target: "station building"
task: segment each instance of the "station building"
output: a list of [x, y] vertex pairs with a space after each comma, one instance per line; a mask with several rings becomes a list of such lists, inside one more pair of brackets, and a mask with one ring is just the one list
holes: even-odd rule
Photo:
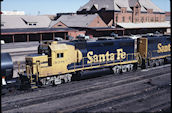
[[134, 34], [154, 32], [158, 31], [162, 33], [166, 32], [167, 28], [171, 27], [170, 26], [170, 23], [165, 21], [165, 12], [158, 7], [150, 0], [90, 0], [90, 1], [78, 9], [77, 14], [95, 14], [95, 13], [99, 14], [103, 21], [110, 27], [120, 28], [124, 28], [125, 30], [124, 34], [130, 35], [128, 34]]
[[170, 21], [169, 17], [166, 17], [170, 14], [165, 14], [165, 12], [159, 8], [149, 0], [90, 0], [90, 1], [78, 9], [77, 13], [58, 13], [55, 17], [51, 15], [44, 15], [31, 16], [27, 15], [9, 15], [1, 14], [1, 40], [4, 40], [6, 42], [15, 42], [36, 41], [49, 40], [53, 40], [57, 37], [61, 37], [67, 39], [70, 37], [76, 38], [79, 34], [83, 34], [96, 37], [103, 36], [110, 36], [111, 33], [115, 33], [119, 35], [129, 35], [138, 34], [153, 33], [157, 31], [161, 33], [165, 33], [170, 32], [171, 27], [170, 25]]
[[48, 17], [50, 16], [37, 16], [19, 15], [1, 15], [1, 40], [3, 40], [7, 43], [14, 42], [18, 42], [35, 41], [50, 40], [54, 40], [55, 37], [61, 37], [65, 39], [69, 38], [68, 37], [68, 35], [74, 37], [76, 37], [79, 33], [85, 34], [85, 31], [80, 31], [76, 29], [68, 28], [52, 28], [51, 29], [50, 24], [52, 20]]

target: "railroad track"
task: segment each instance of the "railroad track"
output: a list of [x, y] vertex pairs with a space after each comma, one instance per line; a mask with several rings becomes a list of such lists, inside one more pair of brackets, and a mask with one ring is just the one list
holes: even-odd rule
[[[113, 95], [109, 97], [102, 98], [100, 99], [94, 100], [88, 103], [84, 103], [79, 105], [70, 106], [66, 108], [65, 107], [62, 111], [61, 109], [60, 112], [92, 112], [93, 108], [94, 108], [99, 111], [98, 112], [104, 111], [102, 110], [99, 109], [103, 107], [104, 107], [104, 106], [109, 104], [113, 105], [118, 104], [118, 107], [121, 100], [122, 101], [126, 102], [128, 98], [129, 101], [134, 101], [131, 103], [133, 103], [138, 100], [144, 98], [140, 96], [142, 96], [146, 94], [150, 94], [148, 95], [151, 96], [150, 93], [157, 91], [157, 89], [160, 87], [156, 86], [150, 86], [152, 87], [148, 87], [140, 89], [140, 88], [136, 90], [132, 90], [124, 93], [125, 94]], [[56, 112], [60, 110], [58, 109], [59, 110], [55, 110], [52, 112]], [[132, 97], [135, 100], [131, 100]], [[150, 79], [156, 78], [154, 77]], [[141, 98], [139, 98], [136, 96], [138, 96]], [[104, 110], [105, 111], [103, 112], [107, 111], [108, 110]], [[136, 100], [136, 97], [138, 98]], [[141, 80], [144, 81], [146, 80]], [[135, 84], [137, 83], [136, 81]], [[140, 80], [139, 82], [141, 82]], [[93, 112], [95, 112], [94, 110]], [[158, 93], [159, 95], [159, 92]]]
[[[140, 72], [140, 71], [144, 71], [141, 73], [146, 74], [147, 72], [148, 71], [138, 69], [138, 70], [133, 73], [133, 71], [125, 73], [118, 75], [110, 74], [106, 75], [106, 76], [102, 74], [102, 76], [94, 78], [83, 80], [77, 81], [73, 81], [69, 83], [65, 84], [61, 84], [57, 86], [59, 87], [47, 87], [43, 88], [43, 90], [54, 90], [54, 88], [57, 88], [58, 89], [58, 93], [64, 92], [63, 88], [64, 89], [68, 90], [69, 91], [67, 92], [72, 91], [84, 89], [88, 87], [97, 86], [107, 84], [109, 84], [109, 81], [115, 82], [124, 81], [124, 82], [129, 79], [133, 79], [134, 77], [138, 77], [138, 76]], [[17, 91], [17, 93], [13, 94], [15, 93], [10, 93], [4, 96], [6, 96], [17, 95], [22, 93], [23, 94], [25, 93], [25, 91]], [[168, 64], [163, 67], [163, 68], [166, 69], [164, 68], [169, 68], [171, 66]], [[79, 88], [75, 86], [78, 84], [82, 84], [83, 85], [79, 87]], [[118, 77], [115, 79], [111, 80], [112, 77]], [[160, 72], [164, 69], [161, 69], [159, 70], [157, 71]], [[157, 67], [160, 68], [163, 66], [161, 66]], [[31, 91], [26, 91], [26, 92], [27, 93]], [[41, 89], [42, 91], [42, 88], [40, 88]]]
[[[144, 75], [146, 72], [142, 72], [143, 75], [140, 76], [138, 76], [140, 72], [136, 72], [135, 76], [133, 77], [130, 76], [129, 78], [120, 80], [112, 79], [109, 81], [103, 81], [96, 85], [89, 87], [91, 86], [86, 86], [85, 88], [81, 87], [72, 89], [66, 92], [53, 92], [49, 94], [42, 96], [39, 95], [39, 96], [15, 101], [10, 101], [10, 100], [7, 102], [2, 101], [2, 109], [4, 112], [16, 111], [17, 111], [17, 108], [27, 108], [31, 106], [38, 105], [38, 104], [50, 102], [56, 100], [62, 100], [66, 98], [73, 98], [73, 97], [78, 95], [79, 96], [83, 94], [93, 93], [96, 92], [100, 92], [103, 90], [118, 88], [124, 87], [128, 85], [128, 86], [132, 86], [133, 85], [147, 83], [152, 79], [162, 76], [167, 76], [163, 74], [170, 74], [170, 69], [169, 69], [163, 72], [158, 71], [153, 74], [150, 74]], [[132, 96], [136, 94], [139, 95], [145, 92], [145, 90], [150, 91], [156, 90], [158, 87], [159, 86], [146, 85], [145, 87], [141, 86], [142, 87], [137, 87], [135, 90], [123, 92], [123, 96], [121, 96], [121, 94], [116, 93], [116, 96], [112, 95], [106, 98], [100, 98], [97, 100], [94, 99], [93, 101], [89, 102], [86, 101], [85, 103], [83, 102], [82, 104], [64, 107], [53, 110], [54, 111], [58, 111], [67, 112], [83, 110], [86, 108], [89, 108], [90, 106], [97, 105], [100, 103], [107, 103], [108, 101], [108, 104], [110, 100], [119, 99], [117, 100], [121, 99], [119, 97], [127, 98]], [[105, 78], [108, 79], [108, 78], [109, 77]]]
[[[135, 112], [150, 112], [151, 110], [155, 112], [157, 112], [159, 109], [164, 109], [164, 105], [162, 108], [158, 107], [161, 106], [163, 104], [167, 106], [168, 107], [166, 108], [171, 107], [166, 104], [170, 102], [166, 100], [164, 103], [162, 100], [162, 103], [154, 104], [150, 107], [143, 108], [143, 105], [142, 108], [136, 105], [138, 104], [138, 105], [145, 101], [149, 100], [155, 97], [158, 98], [158, 97], [166, 95], [166, 94], [168, 91], [166, 90], [169, 90], [169, 87], [164, 88], [159, 91], [158, 88], [159, 87], [152, 87], [147, 89], [146, 89], [135, 92], [134, 96], [131, 92], [130, 96], [129, 93], [126, 97], [126, 95], [121, 95], [119, 98], [110, 100], [109, 101], [100, 103], [95, 106], [90, 107], [78, 110], [78, 112], [88, 111], [95, 112], [107, 112], [105, 111], [112, 112], [128, 112], [126, 111]], [[111, 106], [111, 107], [108, 106], [112, 105]]]

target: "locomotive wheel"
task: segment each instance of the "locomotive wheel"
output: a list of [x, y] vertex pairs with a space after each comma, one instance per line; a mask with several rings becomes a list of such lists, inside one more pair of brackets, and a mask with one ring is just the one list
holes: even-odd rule
[[160, 66], [160, 62], [159, 59], [157, 60], [155, 60], [155, 64], [156, 66]]
[[119, 66], [114, 66], [112, 69], [114, 73], [114, 74], [118, 75], [118, 74], [122, 73], [122, 69], [121, 68], [123, 67]]
[[136, 71], [138, 67], [138, 64], [136, 62], [133, 67], [133, 71]]
[[164, 58], [164, 64], [167, 64], [169, 62], [167, 58]]
[[129, 67], [128, 71], [133, 71], [134, 67], [134, 65], [132, 64], [130, 64], [130, 69]]
[[163, 65], [164, 63], [164, 59], [159, 59], [160, 65]]
[[123, 65], [122, 68], [122, 73], [123, 73], [127, 72], [127, 68], [126, 65]]
[[155, 61], [154, 60], [150, 60], [149, 63], [150, 68], [151, 67], [155, 67]]
[[148, 67], [148, 63], [144, 60], [146, 59], [142, 59], [141, 69], [146, 69]]

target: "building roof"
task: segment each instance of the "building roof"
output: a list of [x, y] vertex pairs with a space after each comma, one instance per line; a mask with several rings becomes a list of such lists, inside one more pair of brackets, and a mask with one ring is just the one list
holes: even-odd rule
[[126, 29], [132, 29], [147, 28], [170, 28], [171, 26], [170, 27], [170, 22], [154, 22], [148, 23], [149, 22], [145, 23], [118, 23], [116, 24]]
[[111, 10], [120, 11], [120, 7], [126, 7], [128, 11], [131, 11], [131, 9], [128, 4], [128, 0], [122, 0], [122, 3], [121, 0], [90, 0], [89, 2], [82, 7], [80, 7], [78, 11], [83, 11], [81, 10], [86, 9], [88, 12], [93, 6], [93, 5], [97, 6], [97, 10], [102, 10], [100, 9], [105, 8], [107, 10]]
[[93, 6], [94, 6], [98, 9], [96, 10], [102, 10], [100, 9], [105, 8], [107, 10], [120, 11], [121, 6], [122, 7], [126, 7], [127, 9], [127, 11], [132, 11], [131, 7], [133, 7], [138, 1], [141, 6], [141, 11], [145, 12], [148, 9], [153, 9], [153, 12], [157, 12], [164, 13], [164, 11], [159, 8], [154, 4], [150, 1], [152, 0], [90, 0], [89, 2], [84, 5], [85, 6], [80, 7], [78, 11], [81, 11], [85, 9], [86, 11], [90, 11]]
[[98, 14], [86, 15], [79, 15], [73, 14], [75, 15], [63, 15], [59, 17], [56, 21], [52, 21], [49, 27], [52, 27], [59, 22], [61, 22], [67, 26], [70, 27], [87, 27], [92, 23], [90, 22], [94, 22], [92, 21], [99, 16]]
[[[150, 0], [138, 0], [141, 6], [142, 7], [146, 9], [153, 9], [153, 12], [156, 12], [165, 13], [163, 10], [158, 7]], [[141, 11], [142, 11], [142, 10], [141, 9]]]
[[1, 19], [2, 19], [1, 21], [3, 25], [1, 25], [1, 28], [4, 29], [21, 28], [39, 28], [48, 27], [51, 21], [49, 17], [47, 16], [36, 16], [20, 15], [1, 15]]
[[146, 7], [144, 7], [140, 4], [139, 0], [128, 0], [129, 4], [129, 7], [135, 7], [138, 2], [141, 7], [141, 12], [147, 12], [145, 8]]
[[138, 1], [139, 0], [129, 0], [129, 5], [130, 7], [134, 7]]

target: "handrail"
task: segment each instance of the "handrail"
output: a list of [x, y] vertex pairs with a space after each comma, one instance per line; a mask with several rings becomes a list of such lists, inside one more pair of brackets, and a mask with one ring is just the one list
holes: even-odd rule
[[18, 66], [18, 71], [20, 74], [20, 62], [19, 61], [17, 62]]
[[36, 63], [37, 71], [36, 76], [36, 80], [38, 83], [39, 73], [38, 75], [39, 71], [39, 63], [38, 65], [39, 62]]

